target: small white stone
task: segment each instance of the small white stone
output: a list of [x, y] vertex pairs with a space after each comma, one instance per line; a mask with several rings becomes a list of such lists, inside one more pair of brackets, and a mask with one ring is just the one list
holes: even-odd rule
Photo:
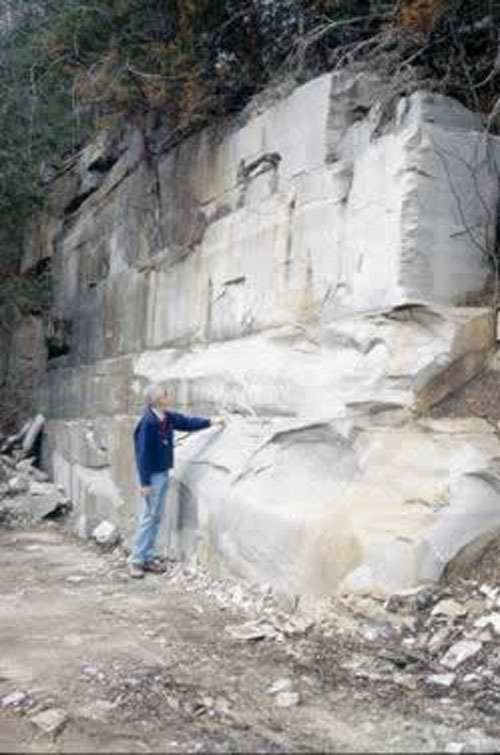
[[406, 689], [413, 690], [417, 690], [417, 681], [415, 677], [410, 674], [396, 673], [393, 678], [394, 682], [400, 686], [404, 687]]
[[447, 674], [438, 674], [427, 677], [426, 681], [427, 683], [448, 688], [452, 686], [456, 678], [456, 674], [452, 673]]
[[416, 638], [408, 637], [409, 638], [405, 638], [402, 640], [402, 644], [408, 647], [413, 647], [417, 642]]
[[272, 686], [267, 690], [268, 694], [274, 695], [275, 694], [286, 691], [290, 691], [292, 687], [292, 681], [286, 678], [282, 678], [274, 682]]
[[483, 681], [482, 680], [481, 676], [475, 673], [470, 673], [466, 675], [465, 675], [462, 681], [463, 684], [467, 686], [470, 685], [475, 685], [479, 684]]
[[461, 640], [450, 647], [446, 654], [441, 660], [441, 664], [446, 667], [452, 669], [456, 668], [469, 658], [478, 653], [482, 646], [482, 642], [471, 640]]
[[88, 676], [93, 676], [91, 677], [97, 676], [98, 672], [98, 668], [91, 666], [84, 666], [83, 669], [83, 673]]
[[119, 537], [117, 529], [114, 524], [105, 520], [98, 525], [92, 532], [92, 538], [96, 540], [101, 545], [112, 545], [116, 543]]
[[275, 703], [277, 707], [284, 708], [288, 708], [297, 706], [299, 704], [300, 700], [299, 694], [296, 692], [285, 692], [285, 691], [277, 694], [275, 698]]

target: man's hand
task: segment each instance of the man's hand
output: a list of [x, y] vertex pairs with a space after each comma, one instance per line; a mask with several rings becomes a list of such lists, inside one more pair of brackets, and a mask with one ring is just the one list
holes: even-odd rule
[[226, 426], [226, 422], [225, 418], [221, 417], [218, 417], [211, 420], [212, 425], [216, 425], [222, 428]]
[[151, 486], [141, 486], [141, 494], [143, 497], [147, 497], [150, 494], [152, 490]]

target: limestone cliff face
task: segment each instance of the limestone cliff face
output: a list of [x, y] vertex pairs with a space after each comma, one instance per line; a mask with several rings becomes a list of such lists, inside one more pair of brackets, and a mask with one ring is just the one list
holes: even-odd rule
[[50, 361], [38, 405], [49, 418], [46, 454], [53, 473], [76, 505], [78, 531], [84, 536], [103, 518], [112, 519], [129, 537], [138, 501], [130, 435], [142, 405], [141, 391], [150, 380], [164, 380], [178, 409], [200, 415], [227, 414], [228, 427], [180, 439], [163, 545], [176, 557], [197, 557], [288, 592], [323, 592], [342, 588], [386, 591], [438, 576], [446, 562], [467, 542], [500, 522], [500, 503], [490, 462], [500, 451], [498, 440], [486, 422], [416, 420], [415, 409], [424, 410], [484, 367], [495, 344], [494, 320], [489, 310], [462, 306], [469, 296], [483, 290], [488, 272], [486, 257], [494, 242], [497, 195], [496, 144], [484, 141], [479, 118], [451, 99], [421, 92], [400, 101], [390, 118], [378, 99], [383, 84], [375, 76], [323, 75], [260, 113], [221, 132], [207, 130], [159, 158], [149, 159], [141, 133], [131, 128], [95, 141], [54, 183], [52, 216], [40, 219], [26, 251], [25, 268], [50, 255], [57, 283], [57, 313], [66, 328], [68, 354]]

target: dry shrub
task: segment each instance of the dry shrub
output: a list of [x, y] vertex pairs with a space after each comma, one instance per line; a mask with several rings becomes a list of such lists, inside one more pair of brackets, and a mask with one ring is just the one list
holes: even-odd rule
[[401, 27], [410, 32], [416, 34], [423, 42], [427, 38], [436, 27], [438, 23], [443, 16], [452, 6], [451, 0], [402, 0], [398, 16], [398, 21]]

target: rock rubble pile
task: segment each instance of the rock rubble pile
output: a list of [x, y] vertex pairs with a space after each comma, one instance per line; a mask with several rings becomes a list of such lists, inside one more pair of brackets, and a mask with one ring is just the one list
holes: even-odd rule
[[15, 525], [27, 525], [46, 518], [56, 517], [67, 513], [71, 508], [71, 502], [66, 495], [63, 488], [50, 482], [47, 473], [38, 467], [39, 444], [44, 422], [43, 415], [39, 415], [26, 423], [19, 434], [8, 437], [0, 437], [0, 524], [4, 526]]

